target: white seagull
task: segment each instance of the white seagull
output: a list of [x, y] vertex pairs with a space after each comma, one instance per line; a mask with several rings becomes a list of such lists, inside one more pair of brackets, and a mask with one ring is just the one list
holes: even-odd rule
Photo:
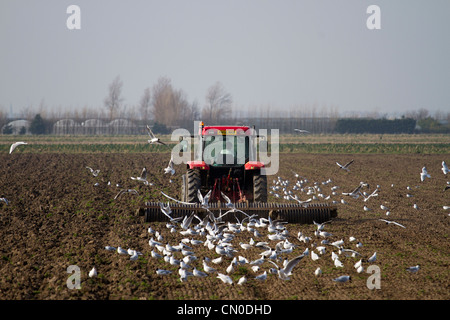
[[449, 169], [445, 162], [446, 161], [442, 161], [442, 168], [441, 168], [444, 174], [446, 175], [449, 171]]
[[159, 144], [167, 146], [164, 142], [160, 141], [160, 139], [155, 136], [149, 126], [147, 124], [147, 129], [150, 140], [147, 141], [151, 144]]
[[268, 261], [276, 266], [278, 275], [280, 279], [285, 280], [290, 280], [290, 276], [292, 275], [292, 270], [300, 261], [304, 256], [303, 254], [301, 255], [296, 257], [291, 260], [289, 260], [284, 268], [280, 269], [278, 265], [272, 261], [270, 260], [268, 260]]
[[293, 130], [299, 133], [311, 133], [309, 131], [302, 129], [295, 129]]
[[89, 172], [95, 177], [97, 177], [100, 171], [101, 170], [97, 169], [95, 170], [88, 166], [85, 167], [89, 170]]
[[17, 142], [16, 142], [11, 145], [10, 148], [9, 154], [11, 154], [14, 150], [14, 149], [20, 145], [25, 145], [28, 143], [21, 141]]
[[146, 167], [144, 167], [141, 172], [141, 175], [138, 177], [131, 177], [132, 180], [136, 180], [142, 182], [147, 185], [150, 183], [147, 180], [147, 171]]
[[233, 281], [231, 277], [227, 275], [221, 274], [223, 273], [218, 273], [217, 277], [215, 278], [218, 278], [223, 281], [222, 282], [230, 284], [233, 284]]
[[338, 277], [334, 279], [333, 280], [333, 281], [338, 282], [346, 282], [351, 280], [351, 276], [345, 275]]
[[379, 219], [379, 220], [387, 223], [388, 224], [392, 224], [397, 225], [403, 228], [407, 228], [405, 226], [401, 225], [401, 224], [394, 221], [391, 221], [383, 219]]
[[175, 173], [175, 169], [173, 167], [174, 163], [173, 161], [173, 157], [172, 155], [169, 161], [168, 165], [165, 169], [164, 167], [164, 172], [165, 174], [170, 173], [172, 175], [176, 174]]
[[420, 265], [416, 265], [416, 266], [406, 268], [406, 270], [412, 273], [414, 273], [418, 272], [420, 267], [418, 266]]
[[353, 160], [350, 161], [344, 165], [342, 165], [338, 162], [335, 163], [340, 167], [340, 168], [344, 170], [349, 171], [348, 167], [355, 161]]
[[420, 172], [420, 177], [421, 181], [423, 181], [427, 178], [431, 178], [431, 177], [428, 173], [426, 168], [425, 165], [422, 169], [421, 174]]
[[124, 189], [120, 190], [118, 194], [113, 198], [116, 199], [120, 196], [125, 193], [129, 193], [138, 195], [138, 192], [134, 189]]
[[97, 275], [97, 271], [94, 265], [93, 269], [91, 269], [89, 273], [89, 277], [96, 277]]

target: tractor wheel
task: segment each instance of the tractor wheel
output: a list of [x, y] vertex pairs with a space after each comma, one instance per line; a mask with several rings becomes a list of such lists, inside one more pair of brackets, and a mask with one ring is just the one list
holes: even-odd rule
[[267, 176], [265, 175], [261, 175], [259, 172], [255, 173], [253, 176], [253, 202], [267, 202]]
[[193, 169], [188, 169], [186, 175], [186, 182], [185, 184], [186, 188], [186, 192], [185, 194], [186, 198], [186, 202], [194, 203], [198, 203], [199, 202], [198, 197], [198, 190], [200, 190], [201, 186], [201, 174], [199, 170]]

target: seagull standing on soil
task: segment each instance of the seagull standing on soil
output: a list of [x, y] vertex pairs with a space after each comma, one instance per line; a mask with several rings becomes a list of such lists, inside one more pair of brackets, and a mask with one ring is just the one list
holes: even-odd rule
[[96, 277], [97, 275], [97, 271], [95, 267], [92, 268], [94, 269], [91, 269], [88, 275], [92, 278], [92, 277]]
[[11, 154], [14, 150], [14, 149], [20, 145], [25, 145], [28, 143], [21, 141], [17, 142], [16, 142], [11, 145], [10, 148], [9, 154]]
[[338, 282], [346, 282], [351, 280], [351, 276], [346, 275], [342, 275], [344, 276], [341, 276], [337, 278], [333, 279], [333, 281]]
[[418, 272], [420, 267], [418, 266], [420, 265], [416, 265], [416, 266], [406, 268], [406, 270], [412, 273], [414, 273]]

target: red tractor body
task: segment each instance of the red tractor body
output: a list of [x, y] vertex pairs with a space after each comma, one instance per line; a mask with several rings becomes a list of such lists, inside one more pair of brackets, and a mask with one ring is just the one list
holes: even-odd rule
[[194, 152], [194, 160], [187, 163], [187, 172], [183, 177], [181, 197], [184, 202], [199, 202], [198, 195], [198, 189], [203, 195], [211, 191], [209, 202], [228, 202], [222, 194], [229, 198], [232, 203], [245, 202], [267, 202], [267, 177], [260, 173], [265, 164], [256, 160], [257, 136], [253, 128], [246, 126], [205, 126], [201, 122]]

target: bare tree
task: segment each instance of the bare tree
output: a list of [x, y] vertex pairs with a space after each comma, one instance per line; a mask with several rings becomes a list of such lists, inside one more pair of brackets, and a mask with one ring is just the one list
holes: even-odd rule
[[187, 95], [180, 89], [174, 89], [169, 78], [161, 77], [152, 89], [152, 99], [151, 99], [153, 108], [152, 111], [155, 122], [169, 126], [183, 126], [198, 117], [198, 109], [196, 103], [190, 104], [187, 99]]
[[123, 99], [121, 96], [121, 94], [123, 83], [121, 80], [119, 75], [118, 75], [109, 86], [109, 90], [108, 95], [104, 100], [104, 104], [109, 114], [110, 121], [111, 120], [118, 114]]
[[141, 117], [144, 120], [149, 120], [151, 114], [151, 110], [150, 109], [152, 104], [151, 97], [151, 90], [150, 88], [146, 88], [144, 91], [144, 93], [139, 103], [139, 109]]
[[223, 119], [230, 116], [231, 112], [232, 97], [230, 93], [227, 92], [221, 82], [217, 82], [209, 88], [206, 95], [206, 104], [202, 111], [202, 115], [203, 119], [211, 122], [218, 123]]

